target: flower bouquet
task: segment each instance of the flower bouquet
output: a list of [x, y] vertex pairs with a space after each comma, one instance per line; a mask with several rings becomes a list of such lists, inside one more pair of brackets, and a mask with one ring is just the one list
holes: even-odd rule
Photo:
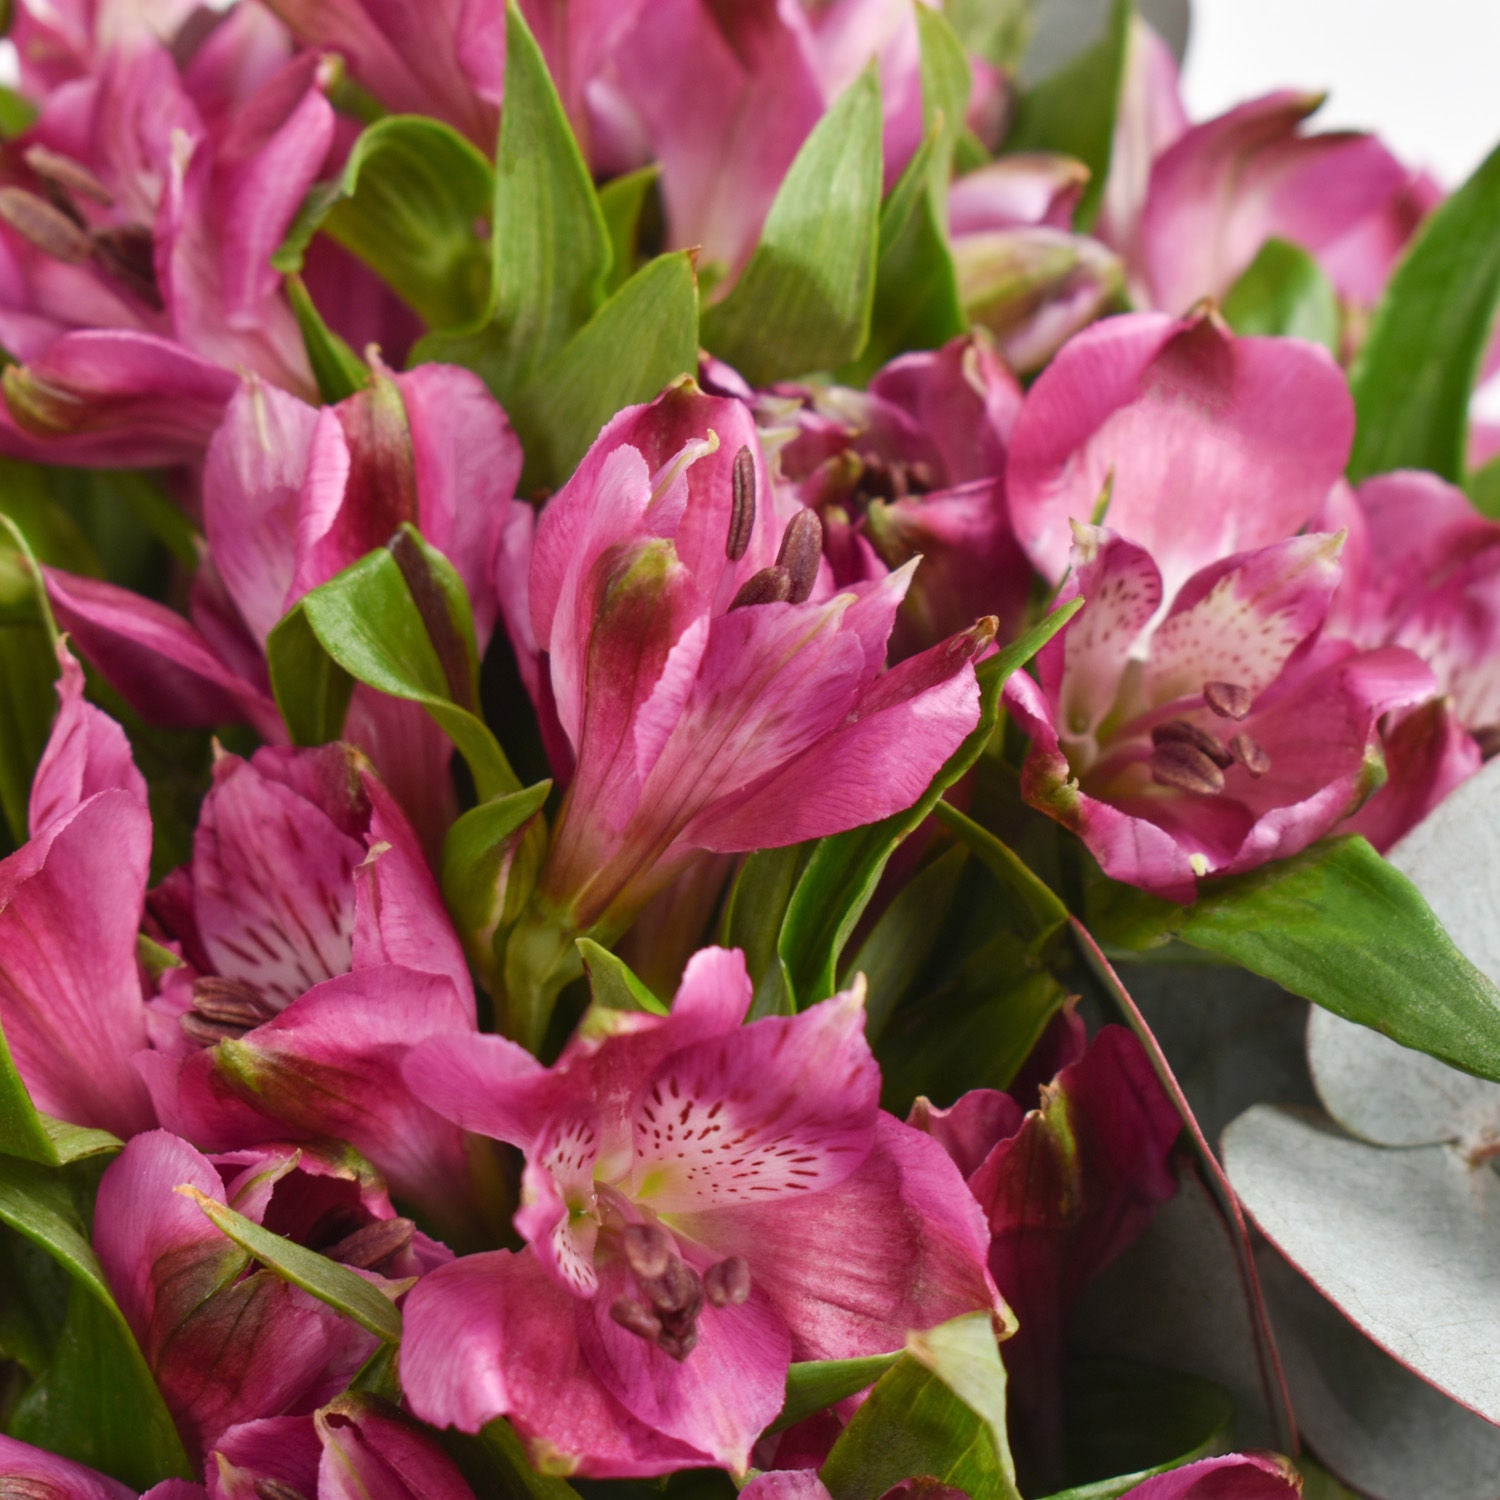
[[1468, 417], [1500, 295], [1500, 154], [1449, 195], [1366, 134], [1319, 132], [1314, 97], [1286, 91], [1190, 121], [1169, 44], [1120, 0], [1043, 67], [1027, 0], [16, 0], [0, 138], [0, 1496], [7, 1500], [729, 1500], [1257, 1500], [1500, 1496], [1500, 770], [1500, 435]]

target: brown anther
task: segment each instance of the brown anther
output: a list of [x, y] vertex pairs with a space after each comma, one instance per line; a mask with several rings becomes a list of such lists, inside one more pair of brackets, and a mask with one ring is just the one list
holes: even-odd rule
[[730, 611], [740, 608], [790, 600], [792, 592], [792, 577], [785, 567], [772, 565], [753, 574], [739, 589], [728, 607]]
[[1271, 762], [1270, 756], [1262, 746], [1247, 734], [1239, 732], [1229, 742], [1229, 748], [1234, 758], [1252, 777], [1258, 778], [1270, 770]]
[[804, 509], [795, 514], [784, 531], [776, 563], [787, 571], [791, 582], [790, 603], [803, 603], [809, 598], [816, 581], [823, 543], [822, 523], [816, 512]]
[[749, 1265], [742, 1256], [732, 1256], [711, 1266], [704, 1272], [702, 1280], [705, 1295], [709, 1304], [717, 1308], [741, 1305], [747, 1301], [751, 1286]]
[[84, 263], [89, 257], [92, 249], [90, 237], [71, 216], [39, 196], [20, 187], [0, 187], [0, 218], [24, 238], [55, 259], [70, 264]]
[[610, 1316], [619, 1326], [653, 1343], [661, 1337], [662, 1329], [660, 1321], [647, 1306], [633, 1298], [621, 1296], [610, 1306]]
[[1203, 685], [1203, 695], [1205, 703], [1216, 715], [1238, 721], [1244, 719], [1250, 712], [1253, 702], [1253, 693], [1243, 685], [1221, 681], [1208, 681]]
[[126, 224], [96, 230], [91, 237], [92, 253], [101, 267], [134, 295], [156, 311], [164, 310], [165, 305], [156, 276], [154, 252], [154, 238], [150, 228], [144, 225]]
[[1500, 752], [1500, 725], [1491, 725], [1478, 728], [1473, 733], [1483, 759], [1488, 760]]
[[410, 1247], [416, 1227], [411, 1220], [400, 1217], [371, 1221], [322, 1251], [327, 1258], [358, 1269], [376, 1270]]
[[662, 1316], [665, 1325], [672, 1319], [689, 1322], [695, 1319], [703, 1304], [703, 1286], [696, 1272], [684, 1261], [674, 1255], [663, 1274], [653, 1278], [641, 1278], [642, 1289], [650, 1299], [655, 1311]]
[[203, 976], [193, 981], [193, 1009], [207, 1019], [239, 1025], [249, 1029], [272, 1018], [277, 1012], [256, 987], [242, 980], [217, 976]]
[[1156, 746], [1150, 761], [1151, 778], [1158, 784], [1186, 792], [1212, 796], [1224, 790], [1224, 772], [1213, 760], [1194, 745], [1184, 741], [1168, 740]]
[[699, 1335], [694, 1324], [681, 1333], [671, 1333], [664, 1331], [656, 1340], [657, 1347], [677, 1362], [684, 1362], [697, 1345]]
[[303, 1492], [287, 1482], [273, 1478], [262, 1478], [253, 1482], [253, 1491], [258, 1500], [307, 1500]]
[[1187, 744], [1205, 756], [1221, 769], [1226, 769], [1234, 763], [1234, 757], [1219, 741], [1215, 736], [1185, 720], [1176, 719], [1154, 726], [1151, 734], [1153, 745], [1158, 746], [1169, 743]]
[[80, 162], [38, 144], [33, 144], [24, 151], [24, 159], [28, 167], [39, 177], [68, 195], [86, 198], [103, 207], [110, 207], [114, 201], [112, 193], [97, 176]]
[[665, 1274], [676, 1259], [675, 1243], [671, 1234], [658, 1224], [641, 1222], [628, 1225], [621, 1236], [622, 1249], [627, 1263], [636, 1276], [644, 1280], [655, 1279]]
[[749, 546], [755, 520], [757, 500], [756, 472], [754, 458], [748, 446], [742, 446], [735, 455], [732, 467], [732, 509], [726, 541], [726, 557], [731, 561], [737, 561], [743, 557]]

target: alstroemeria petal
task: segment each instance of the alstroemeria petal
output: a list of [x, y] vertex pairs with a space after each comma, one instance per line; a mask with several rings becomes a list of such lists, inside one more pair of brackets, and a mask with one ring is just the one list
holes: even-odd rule
[[646, 1426], [630, 1415], [604, 1386], [585, 1357], [573, 1329], [577, 1301], [529, 1255], [501, 1251], [461, 1258], [427, 1275], [407, 1297], [400, 1363], [402, 1387], [412, 1411], [428, 1422], [474, 1433], [495, 1416], [507, 1415], [528, 1444], [534, 1462], [553, 1469], [609, 1477], [651, 1475], [706, 1462], [708, 1455]]
[[1061, 579], [1072, 543], [1069, 520], [1088, 522], [1107, 489], [1109, 529], [1148, 549], [1160, 568], [1170, 597], [1193, 572], [1221, 558], [1282, 540], [1310, 522], [1343, 469], [1352, 442], [1353, 407], [1343, 375], [1325, 351], [1294, 339], [1234, 337], [1208, 313], [1182, 322], [1152, 313], [1107, 319], [1070, 341], [1029, 391], [1013, 436], [1007, 478], [1012, 515], [1020, 543], [1047, 578]]
[[135, 955], [151, 847], [150, 815], [139, 792], [112, 789], [99, 792], [53, 822], [0, 864], [0, 1020], [17, 1066], [39, 1109], [73, 1123], [103, 1128], [126, 1137], [154, 1123], [152, 1109], [129, 1059], [146, 1045], [146, 1016]]
[[21, 1500], [88, 1500], [137, 1500], [137, 1492], [81, 1464], [0, 1434], [0, 1481]]
[[314, 1415], [314, 1421], [323, 1446], [317, 1484], [318, 1500], [475, 1500], [459, 1470], [428, 1433], [395, 1407], [364, 1394], [350, 1391]]
[[57, 654], [61, 672], [56, 688], [59, 699], [59, 711], [33, 780], [29, 801], [28, 824], [33, 836], [98, 792], [117, 788], [144, 805], [147, 785], [135, 766], [127, 736], [117, 723], [97, 708], [84, 701], [84, 672], [65, 644], [59, 643]]

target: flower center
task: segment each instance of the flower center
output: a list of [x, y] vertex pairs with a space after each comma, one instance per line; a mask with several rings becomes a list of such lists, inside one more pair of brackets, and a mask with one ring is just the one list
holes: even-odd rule
[[750, 1293], [750, 1271], [744, 1257], [732, 1256], [709, 1266], [701, 1277], [679, 1253], [675, 1239], [659, 1222], [640, 1222], [627, 1225], [619, 1235], [619, 1250], [634, 1278], [639, 1295], [618, 1297], [609, 1310], [615, 1323], [653, 1344], [679, 1363], [687, 1358], [698, 1342], [697, 1322], [706, 1303], [718, 1307], [744, 1304]]

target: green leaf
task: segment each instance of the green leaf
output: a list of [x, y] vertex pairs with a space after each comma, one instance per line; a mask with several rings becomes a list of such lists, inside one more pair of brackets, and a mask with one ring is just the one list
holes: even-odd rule
[[579, 938], [576, 943], [589, 980], [593, 1003], [607, 1009], [623, 1011], [640, 1011], [659, 1016], [669, 1015], [669, 1010], [633, 972], [623, 960], [588, 938]]
[[1058, 152], [1084, 162], [1091, 174], [1074, 217], [1075, 228], [1088, 230], [1097, 214], [1110, 164], [1113, 137], [1127, 57], [1133, 5], [1129, 0], [1115, 0], [1104, 37], [1072, 58], [1063, 67], [1022, 94], [1004, 144], [1005, 153], [1040, 151]]
[[40, 1115], [33, 1105], [28, 1091], [16, 1067], [2, 1031], [0, 1029], [0, 1153], [48, 1166], [59, 1165], [61, 1157]]
[[[185, 1183], [176, 1190], [192, 1199], [223, 1235], [277, 1274], [345, 1316], [387, 1344], [397, 1344], [401, 1340], [402, 1316], [386, 1295], [351, 1269], [269, 1230]], [[388, 1291], [394, 1296], [409, 1287], [410, 1281], [390, 1282]]]
[[967, 328], [947, 238], [947, 190], [970, 91], [971, 73], [962, 44], [941, 12], [923, 5], [916, 10], [920, 42], [925, 140], [901, 175], [881, 209], [876, 280], [869, 341], [858, 361], [840, 377], [860, 384], [884, 362], [905, 350], [938, 347]]
[[[465, 756], [483, 802], [522, 790], [496, 738], [471, 708], [477, 701], [477, 654], [466, 592], [452, 565], [407, 525], [387, 547], [376, 549], [300, 599], [272, 632], [266, 644], [273, 690], [296, 743], [312, 743], [341, 717], [337, 700], [348, 701], [339, 671], [384, 693], [421, 704]], [[317, 663], [318, 650], [330, 657], [334, 668]]]
[[1104, 943], [1141, 951], [1175, 938], [1263, 976], [1329, 1010], [1476, 1075], [1500, 1081], [1500, 992], [1461, 954], [1413, 884], [1357, 836], [1319, 842], [1298, 855], [1231, 879], [1204, 884], [1196, 904], [1182, 908], [1124, 887], [1113, 887], [1092, 914], [1088, 926]]
[[841, 365], [860, 354], [869, 332], [876, 269], [882, 173], [880, 92], [876, 72], [868, 68], [842, 95], [805, 140], [778, 191], [750, 261], [726, 298], [703, 314], [703, 343], [756, 385]]
[[540, 811], [553, 785], [545, 780], [529, 788], [479, 804], [456, 820], [445, 837], [442, 857], [441, 886], [446, 905], [472, 962], [485, 973], [493, 967], [495, 933], [517, 916], [529, 893], [536, 870], [526, 868], [523, 830]]
[[346, 342], [328, 328], [313, 302], [299, 274], [289, 274], [285, 281], [285, 290], [297, 320], [322, 403], [335, 404], [368, 385], [371, 373]]
[[950, 23], [962, 41], [967, 52], [982, 57], [994, 66], [1013, 74], [1029, 43], [1035, 24], [1036, 0], [947, 0], [945, 10]]
[[505, 1495], [508, 1500], [572, 1500], [577, 1500], [578, 1492], [561, 1477], [540, 1473], [529, 1462], [523, 1445], [511, 1426], [501, 1418], [488, 1423], [481, 1431], [480, 1439], [493, 1467], [499, 1471], [502, 1487], [498, 1492]]
[[1375, 473], [1404, 468], [1428, 469], [1456, 483], [1463, 475], [1468, 403], [1489, 339], [1500, 290], [1500, 156], [1499, 148], [1482, 163], [1469, 180], [1432, 213], [1391, 277], [1350, 375], [1359, 423], [1348, 473], [1355, 482]]
[[1069, 1474], [1086, 1480], [1047, 1500], [1115, 1500], [1152, 1476], [1230, 1448], [1235, 1414], [1234, 1402], [1222, 1388], [1198, 1376], [1127, 1363], [1103, 1360], [1080, 1362], [1069, 1370], [1066, 1397]]
[[[835, 993], [839, 958], [888, 861], [902, 840], [926, 819], [944, 792], [975, 763], [998, 722], [998, 699], [1006, 679], [1037, 652], [1082, 604], [1073, 601], [1052, 613], [978, 668], [982, 703], [979, 723], [911, 808], [871, 825], [814, 842], [780, 918], [776, 949], [778, 962], [786, 968], [784, 978], [770, 969], [754, 970], [758, 988], [751, 1016], [771, 1013], [784, 989], [798, 1009]], [[742, 902], [742, 925], [777, 926], [778, 913], [773, 909], [751, 914]], [[786, 859], [778, 850], [750, 855], [745, 870], [765, 859]]]
[[1500, 456], [1497, 456], [1469, 474], [1464, 483], [1465, 490], [1477, 510], [1488, 519], [1500, 521]]
[[38, 1118], [51, 1144], [54, 1160], [61, 1165], [68, 1165], [79, 1161], [117, 1153], [123, 1148], [124, 1142], [108, 1131], [80, 1126], [40, 1113]]
[[272, 264], [286, 272], [300, 272], [307, 244], [320, 228], [367, 264], [433, 328], [446, 328], [475, 323], [485, 315], [491, 300], [489, 249], [477, 227], [490, 212], [494, 189], [492, 171], [482, 155], [450, 126], [425, 116], [403, 115], [386, 117], [366, 128], [354, 143], [339, 182], [314, 188]]
[[598, 189], [599, 202], [611, 245], [611, 267], [606, 289], [612, 292], [624, 283], [634, 271], [640, 245], [643, 213], [655, 190], [661, 171], [659, 164], [651, 164], [613, 179]]
[[508, 409], [526, 453], [522, 486], [556, 488], [569, 476], [605, 424], [622, 407], [652, 399], [675, 378], [695, 373], [698, 359], [698, 305], [691, 253], [679, 252], [657, 257], [633, 275], [509, 402]]
[[819, 1475], [835, 1500], [869, 1500], [906, 1478], [926, 1476], [985, 1500], [1019, 1500], [1005, 1426], [1005, 1375], [991, 1319], [988, 1313], [973, 1313], [908, 1338], [906, 1351], [878, 1382], [836, 1442]]
[[1305, 250], [1285, 240], [1273, 238], [1265, 242], [1258, 254], [1229, 290], [1222, 302], [1222, 315], [1238, 335], [1290, 336], [1320, 344], [1337, 356], [1340, 347], [1342, 316], [1336, 290], [1325, 272]]
[[116, 1303], [91, 1247], [64, 1173], [10, 1157], [0, 1157], [0, 1219], [57, 1261], [73, 1281], [61, 1338], [47, 1367], [22, 1402], [10, 1427], [11, 1435], [99, 1469], [141, 1490], [168, 1476], [188, 1477], [192, 1470], [150, 1371]]
[[507, 409], [535, 373], [586, 322], [603, 299], [612, 256], [609, 234], [593, 184], [538, 46], [513, 0], [507, 4], [504, 97], [494, 179], [491, 243], [492, 295], [483, 317], [470, 328], [423, 340], [416, 358], [452, 360], [478, 370]]
[[901, 1356], [900, 1350], [885, 1354], [851, 1359], [794, 1363], [788, 1369], [785, 1405], [768, 1431], [776, 1432], [803, 1420], [848, 1397], [865, 1390], [889, 1370]]
[[933, 808], [934, 816], [974, 854], [1007, 890], [1017, 897], [1031, 931], [1028, 935], [1038, 947], [1060, 932], [1067, 921], [1069, 911], [1061, 899], [1007, 845], [959, 810], [942, 801]]

